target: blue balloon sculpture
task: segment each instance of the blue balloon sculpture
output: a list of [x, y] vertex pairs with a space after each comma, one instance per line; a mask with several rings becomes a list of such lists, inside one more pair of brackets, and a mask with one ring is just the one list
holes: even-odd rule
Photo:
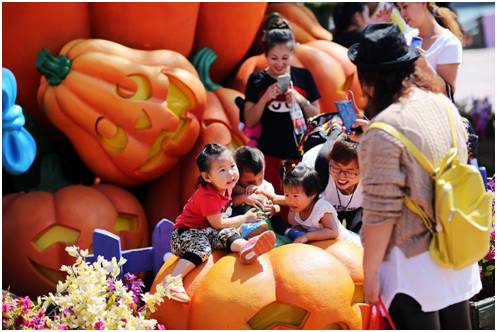
[[6, 68], [2, 68], [2, 154], [3, 168], [10, 174], [14, 175], [26, 172], [31, 166], [34, 160], [36, 153], [36, 144], [30, 133], [23, 127], [25, 123], [25, 119], [22, 112], [22, 108], [18, 105], [14, 104], [17, 96], [17, 84], [14, 76], [12, 72]]

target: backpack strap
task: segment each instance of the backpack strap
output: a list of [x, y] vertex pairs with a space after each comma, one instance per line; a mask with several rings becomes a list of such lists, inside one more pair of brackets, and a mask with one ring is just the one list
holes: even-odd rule
[[452, 147], [457, 150], [457, 142], [456, 129], [455, 120], [452, 114], [450, 107], [447, 107], [447, 111], [448, 117], [451, 133], [452, 143]]

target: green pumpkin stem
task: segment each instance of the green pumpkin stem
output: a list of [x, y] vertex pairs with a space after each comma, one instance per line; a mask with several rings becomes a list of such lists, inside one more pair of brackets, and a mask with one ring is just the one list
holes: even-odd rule
[[212, 64], [217, 58], [217, 54], [211, 49], [207, 47], [204, 47], [197, 52], [192, 58], [192, 63], [196, 69], [199, 74], [200, 79], [204, 86], [208, 91], [213, 91], [222, 87], [222, 86], [212, 81], [209, 74], [210, 68]]
[[35, 65], [37, 69], [47, 80], [50, 85], [55, 86], [59, 85], [65, 78], [69, 73], [71, 69], [71, 60], [67, 56], [61, 55], [54, 57], [48, 50], [44, 48], [39, 53], [36, 59]]

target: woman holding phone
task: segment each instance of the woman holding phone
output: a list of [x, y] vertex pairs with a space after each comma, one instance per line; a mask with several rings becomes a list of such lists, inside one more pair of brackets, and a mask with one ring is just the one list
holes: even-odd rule
[[[287, 21], [280, 16], [272, 14], [266, 22], [263, 39], [264, 50], [269, 66], [263, 70], [251, 74], [247, 84], [245, 96], [244, 118], [247, 126], [251, 127], [259, 123], [262, 125], [262, 131], [258, 143], [258, 148], [265, 154], [266, 172], [266, 179], [273, 184], [276, 190], [281, 192], [280, 167], [283, 160], [288, 159], [298, 161], [300, 157], [297, 148], [298, 143], [296, 137], [302, 129], [301, 124], [305, 122], [306, 118], [319, 114], [318, 100], [320, 95], [310, 72], [306, 69], [290, 66], [291, 59], [295, 46], [295, 41], [293, 33]], [[300, 118], [294, 118], [299, 112], [293, 112], [295, 105], [301, 108]]]
[[[453, 96], [456, 88], [456, 82], [458, 70], [462, 61], [462, 48], [463, 34], [457, 20], [457, 15], [448, 8], [439, 7], [433, 2], [396, 2], [395, 4], [403, 18], [409, 26], [419, 29], [419, 36], [422, 40], [422, 44], [418, 49], [420, 52], [420, 56], [416, 63], [415, 80], [415, 84], [419, 86], [435, 92], [443, 93], [453, 100]], [[390, 18], [392, 7], [386, 9], [379, 15], [379, 19], [388, 22]]]

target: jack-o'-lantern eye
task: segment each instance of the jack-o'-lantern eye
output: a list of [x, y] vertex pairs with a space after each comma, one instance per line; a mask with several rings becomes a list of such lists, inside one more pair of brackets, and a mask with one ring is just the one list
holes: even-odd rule
[[120, 213], [117, 218], [115, 223], [114, 228], [116, 232], [127, 231], [132, 231], [138, 228], [138, 218], [136, 215]]
[[54, 244], [59, 243], [74, 244], [77, 240], [80, 234], [80, 232], [71, 228], [66, 227], [58, 225], [54, 225], [40, 233], [40, 234], [33, 239], [32, 243], [40, 252], [45, 250]]
[[101, 117], [95, 122], [95, 130], [100, 140], [106, 148], [110, 151], [114, 153], [118, 153], [124, 150], [128, 143], [128, 135], [124, 129], [116, 125], [108, 119]]
[[137, 74], [128, 75], [124, 78], [117, 84], [116, 91], [119, 96], [126, 99], [137, 100], [146, 100], [150, 98], [152, 94], [152, 91], [150, 82], [145, 76]]
[[308, 312], [304, 309], [287, 304], [273, 302], [263, 308], [246, 323], [252, 328], [250, 329], [298, 329], [302, 327], [308, 314]]

